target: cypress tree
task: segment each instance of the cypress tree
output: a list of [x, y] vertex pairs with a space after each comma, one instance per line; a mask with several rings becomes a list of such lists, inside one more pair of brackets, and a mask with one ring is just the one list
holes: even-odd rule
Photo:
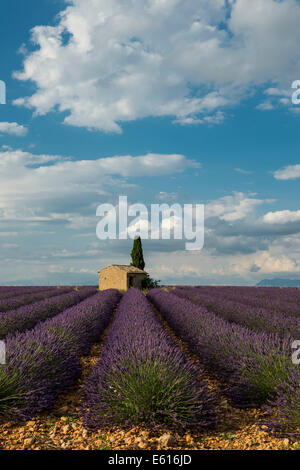
[[131, 266], [134, 266], [142, 270], [144, 270], [145, 264], [143, 255], [143, 251], [141, 239], [142, 238], [138, 237], [134, 239], [133, 246], [131, 253], [132, 263], [131, 261]]

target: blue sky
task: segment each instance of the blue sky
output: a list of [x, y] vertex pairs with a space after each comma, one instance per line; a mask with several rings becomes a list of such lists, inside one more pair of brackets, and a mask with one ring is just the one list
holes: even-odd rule
[[[119, 195], [127, 194], [130, 202], [204, 203], [206, 207], [205, 244], [201, 252], [185, 252], [183, 242], [143, 241], [147, 268], [153, 276], [167, 283], [212, 283], [253, 284], [266, 277], [300, 278], [299, 137], [300, 107], [291, 103], [291, 83], [300, 78], [300, 56], [299, 41], [300, 3], [295, 0], [252, 0], [250, 10], [248, 1], [197, 0], [125, 0], [2, 0], [0, 23], [1, 59], [0, 77], [7, 85], [7, 105], [0, 105], [0, 227], [1, 283], [96, 283], [96, 271], [110, 263], [128, 263], [131, 241], [101, 241], [96, 238], [96, 206], [103, 202], [117, 203]], [[155, 160], [160, 166], [150, 164]]]

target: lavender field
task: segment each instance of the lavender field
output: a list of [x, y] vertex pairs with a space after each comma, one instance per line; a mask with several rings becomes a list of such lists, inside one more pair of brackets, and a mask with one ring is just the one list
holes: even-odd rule
[[[6, 346], [6, 362], [0, 366], [0, 430], [10, 429], [10, 434], [0, 437], [0, 448], [35, 448], [34, 440], [28, 447], [20, 433], [27, 422], [44, 426], [50, 419], [59, 420], [57, 435], [68, 434], [66, 448], [81, 448], [77, 439], [76, 429], [82, 429], [89, 448], [99, 448], [99, 435], [115, 435], [114, 440], [122, 449], [125, 444], [119, 436], [134, 431], [149, 436], [148, 441], [139, 437], [142, 448], [155, 448], [155, 433], [173, 437], [165, 446], [183, 448], [182, 437], [189, 435], [197, 449], [206, 436], [216, 441], [219, 435], [224, 440], [233, 435], [222, 431], [229, 416], [239, 416], [241, 432], [243, 419], [254, 413], [257, 418], [252, 427], [274, 444], [296, 446], [300, 436], [300, 366], [295, 360], [294, 342], [300, 338], [300, 290], [296, 288], [248, 287], [176, 287], [151, 289], [147, 294], [133, 288], [123, 294], [113, 288], [99, 292], [94, 286], [76, 288], [70, 287], [0, 287], [0, 338]], [[45, 431], [38, 448], [52, 448], [50, 445], [63, 446]]]

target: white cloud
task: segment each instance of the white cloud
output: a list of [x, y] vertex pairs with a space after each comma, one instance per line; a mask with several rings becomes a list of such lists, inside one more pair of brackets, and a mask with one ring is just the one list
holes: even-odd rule
[[16, 136], [25, 136], [27, 133], [27, 128], [22, 125], [17, 124], [19, 123], [13, 122], [0, 122], [0, 135], [3, 133]]
[[261, 253], [260, 255], [256, 255], [252, 258], [255, 260], [255, 264], [260, 268], [260, 271], [266, 274], [289, 272], [300, 272], [300, 266], [298, 266], [296, 260], [293, 260], [291, 256], [284, 254], [276, 254], [272, 255], [272, 249], [271, 252]]
[[274, 105], [270, 102], [269, 101], [265, 101], [265, 102], [259, 104], [256, 108], [263, 111], [267, 111], [272, 110], [274, 109]]
[[[176, 122], [184, 125], [221, 123], [225, 116], [217, 112], [247, 96], [254, 86], [268, 84], [268, 95], [273, 97], [269, 82], [275, 84], [271, 89], [286, 90], [300, 71], [300, 51], [297, 40], [300, 21], [300, 4], [295, 0], [251, 0], [251, 9], [248, 0], [237, 0], [233, 2], [222, 0], [138, 0], [71, 0], [69, 6], [60, 14], [57, 26], [38, 26], [33, 29], [32, 39], [37, 48], [34, 52], [25, 54], [23, 71], [14, 74], [19, 80], [32, 80], [38, 88], [32, 96], [18, 98], [14, 103], [34, 108], [37, 114], [45, 114], [57, 107], [60, 111], [68, 113], [65, 123], [75, 126], [82, 126], [109, 132], [121, 132], [121, 123], [149, 116], [172, 116]], [[227, 7], [231, 9], [231, 14], [227, 16]], [[64, 40], [69, 33], [70, 40]]]
[[129, 176], [133, 177], [142, 176], [159, 176], [182, 171], [187, 167], [199, 168], [201, 166], [198, 162], [191, 160], [187, 160], [183, 155], [177, 154], [155, 154], [149, 153], [141, 157], [123, 156], [118, 156], [103, 158], [98, 160], [96, 165], [100, 167], [103, 172], [107, 174], [113, 174], [120, 175], [125, 177]]
[[221, 197], [220, 199], [210, 202], [205, 206], [205, 210], [206, 216], [211, 217], [215, 216], [227, 222], [241, 220], [248, 216], [252, 215], [255, 208], [260, 205], [266, 202], [271, 202], [268, 200], [263, 200], [255, 198], [255, 194], [246, 195], [240, 192], [234, 192], [233, 195]]
[[289, 91], [277, 88], [272, 88], [272, 87], [265, 90], [265, 94], [269, 96], [280, 96], [278, 97], [286, 96], [291, 97], [292, 93], [292, 90]]
[[290, 165], [278, 170], [273, 173], [275, 178], [279, 180], [288, 180], [293, 179], [300, 178], [300, 164], [295, 164], [297, 165]]
[[[297, 262], [294, 253], [288, 254], [284, 253], [285, 247], [279, 244], [276, 244], [265, 251], [257, 253], [242, 255], [234, 255], [230, 254], [217, 257], [211, 256], [208, 252], [204, 250], [198, 254], [185, 252], [174, 252], [170, 253], [158, 254], [153, 253], [151, 260], [151, 266], [149, 270], [152, 276], [159, 279], [169, 279], [169, 282], [201, 284], [206, 283], [223, 284], [230, 283], [239, 285], [245, 282], [250, 284], [254, 284], [260, 280], [267, 276], [272, 277], [281, 274], [286, 274], [289, 276], [300, 273], [300, 266]], [[253, 266], [257, 267], [253, 272]]]
[[217, 111], [217, 113], [213, 115], [205, 116], [204, 117], [200, 119], [195, 117], [184, 117], [174, 120], [173, 123], [183, 125], [188, 125], [209, 124], [213, 125], [217, 124], [221, 124], [225, 119], [225, 114], [221, 111]]
[[284, 224], [292, 222], [296, 222], [300, 221], [300, 210], [296, 211], [286, 210], [281, 210], [283, 211], [269, 212], [263, 216], [263, 221], [267, 223], [274, 224]]
[[141, 156], [119, 156], [90, 160], [75, 161], [58, 156], [44, 155], [36, 155], [18, 150], [12, 151], [0, 152], [0, 214], [3, 219], [16, 219], [34, 223], [54, 221], [59, 224], [67, 220], [73, 228], [84, 228], [90, 223], [95, 223], [95, 217], [90, 216], [95, 214], [97, 200], [101, 197], [108, 198], [113, 194], [118, 194], [126, 189], [127, 185], [125, 178], [143, 176], [147, 177], [178, 173], [190, 167], [199, 167], [199, 163], [186, 159], [183, 155], [175, 154], [148, 154]]

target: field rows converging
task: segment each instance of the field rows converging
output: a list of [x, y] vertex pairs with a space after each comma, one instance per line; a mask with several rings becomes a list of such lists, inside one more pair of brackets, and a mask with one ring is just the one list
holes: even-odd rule
[[215, 398], [208, 390], [201, 376], [202, 372], [188, 360], [164, 329], [149, 302], [138, 289], [130, 289], [123, 297], [108, 332], [100, 358], [85, 386], [85, 396], [83, 404], [83, 421], [88, 429], [104, 428], [109, 426], [146, 424], [152, 427], [163, 424], [173, 427], [205, 429], [214, 425], [216, 420], [214, 409]]
[[117, 290], [108, 290], [89, 297], [64, 311], [60, 314], [39, 324], [31, 330], [11, 336], [6, 340], [6, 349], [7, 359], [6, 363], [0, 370], [0, 415], [8, 416], [12, 419], [21, 418], [30, 418], [53, 405], [59, 393], [73, 383], [79, 376], [81, 372], [80, 356], [88, 353], [93, 343], [98, 340], [121, 296]]
[[[298, 318], [285, 316], [287, 327], [280, 330], [279, 317], [261, 309], [225, 300], [222, 307], [219, 295], [209, 295], [209, 288], [194, 288], [190, 287], [174, 289], [170, 292], [160, 288], [150, 290], [146, 296], [139, 290], [131, 288], [124, 295], [114, 288], [97, 292], [95, 287], [85, 287], [48, 298], [46, 290], [44, 300], [0, 314], [0, 338], [5, 338], [6, 352], [6, 363], [0, 367], [0, 416], [2, 422], [34, 418], [54, 407], [62, 393], [73, 387], [78, 387], [78, 417], [87, 431], [93, 433], [135, 428], [157, 430], [162, 428], [184, 433], [190, 430], [201, 434], [214, 431], [220, 425], [223, 402], [227, 402], [226, 409], [233, 413], [248, 409], [262, 410], [264, 428], [273, 436], [287, 436], [294, 440], [300, 437], [300, 377], [299, 366], [293, 363], [291, 345], [294, 340], [291, 319], [297, 324]], [[82, 361], [90, 352], [93, 345], [101, 341], [101, 351], [89, 374], [82, 377]]]
[[288, 334], [292, 336], [296, 339], [300, 336], [300, 316], [289, 316], [281, 312], [277, 312], [260, 307], [257, 307], [242, 303], [236, 300], [229, 300], [222, 298], [222, 295], [216, 295], [215, 290], [207, 291], [204, 294], [201, 289], [188, 287], [186, 288], [179, 288], [172, 290], [172, 293], [180, 297], [185, 298], [221, 316], [230, 322], [236, 323], [264, 332], [273, 333], [283, 337]]
[[0, 314], [0, 339], [4, 339], [7, 335], [25, 331], [33, 328], [36, 324], [56, 315], [65, 309], [75, 304], [96, 292], [96, 289], [92, 287], [89, 287], [78, 290], [74, 290], [63, 293], [49, 297], [45, 295], [44, 299], [21, 307], [15, 310], [11, 310]]

